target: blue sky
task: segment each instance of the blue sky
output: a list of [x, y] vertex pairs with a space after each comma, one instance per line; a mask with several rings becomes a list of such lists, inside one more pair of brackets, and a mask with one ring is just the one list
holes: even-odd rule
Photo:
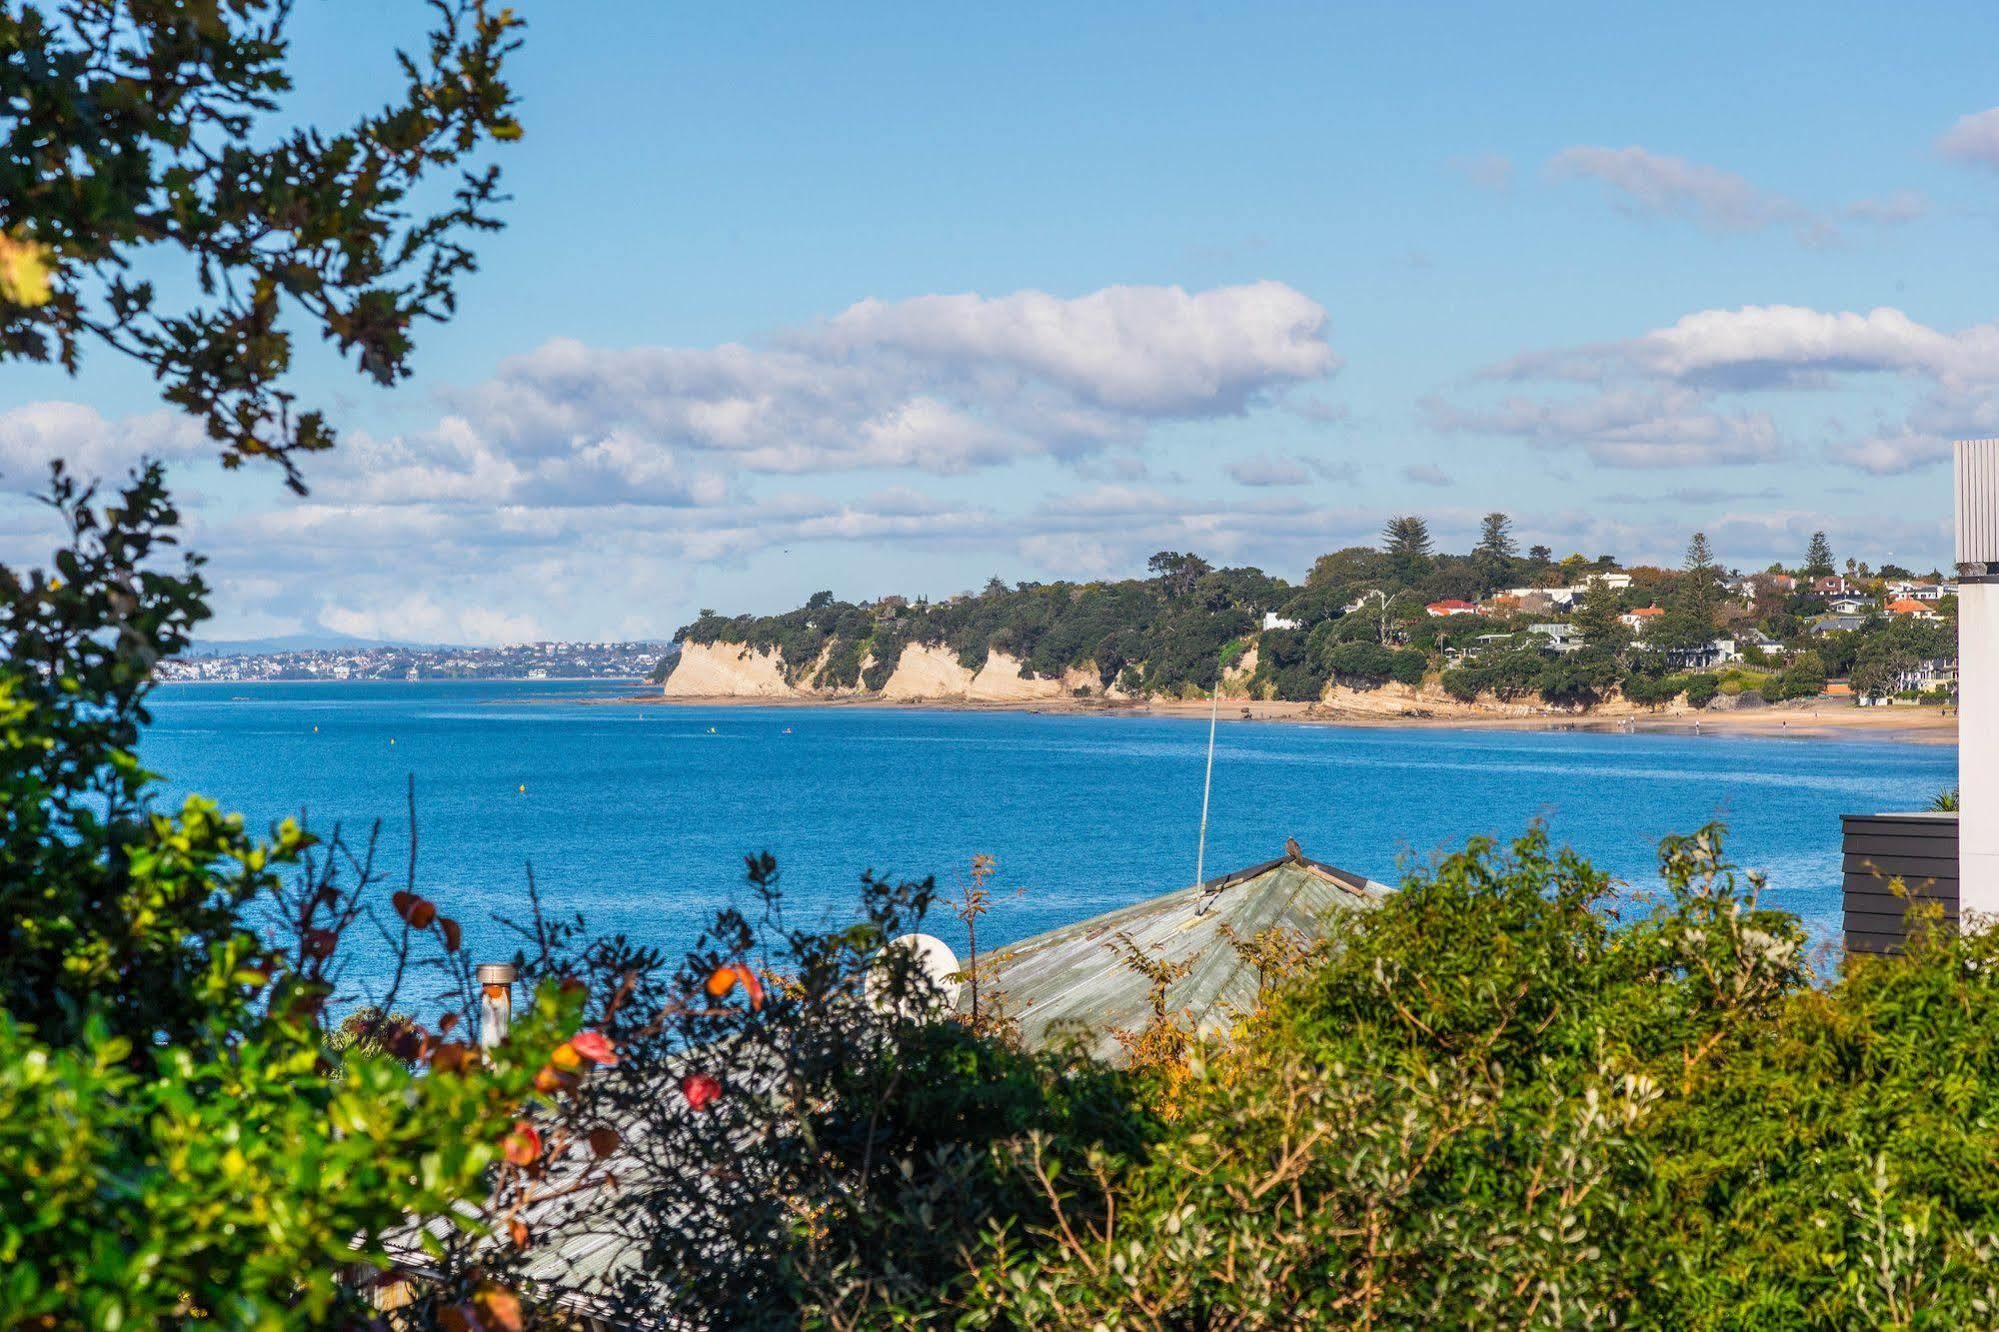
[[[10, 368], [0, 422], [7, 485], [32, 486], [35, 456], [57, 446], [111, 469], [142, 445], [175, 457], [195, 544], [212, 555], [220, 638], [319, 628], [433, 640], [665, 636], [702, 606], [778, 610], [825, 586], [846, 597], [961, 590], [985, 579], [1126, 575], [1164, 546], [1299, 576], [1318, 552], [1374, 537], [1387, 514], [1418, 511], [1455, 547], [1493, 507], [1557, 550], [1673, 561], [1696, 527], [1743, 567], [1796, 556], [1820, 526], [1842, 554], [1928, 565], [1947, 556], [1948, 438], [1999, 431], [1999, 341], [1990, 260], [1999, 195], [1997, 12], [1961, 5], [1493, 5], [686, 6], [586, 1], [520, 5], [531, 24], [516, 74], [526, 139], [499, 155], [514, 201], [451, 325], [424, 332], [414, 381], [385, 393], [314, 350], [299, 366], [299, 391], [328, 406], [349, 447], [309, 466], [306, 502], [261, 475], [223, 477], [158, 410], [144, 376], [101, 356], [78, 377]], [[421, 31], [412, 0], [304, 0], [296, 26], [301, 115], [334, 121], [389, 90], [388, 45]], [[47, 546], [25, 504], [12, 499], [1, 533], [18, 559]]]

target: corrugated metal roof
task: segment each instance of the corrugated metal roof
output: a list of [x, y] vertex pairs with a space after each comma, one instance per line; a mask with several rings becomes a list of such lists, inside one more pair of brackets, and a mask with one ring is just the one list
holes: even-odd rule
[[1148, 980], [1120, 957], [1113, 940], [1120, 932], [1163, 963], [1192, 962], [1192, 969], [1166, 992], [1170, 1011], [1186, 1014], [1202, 1030], [1223, 1032], [1256, 1002], [1259, 979], [1256, 968], [1233, 948], [1223, 927], [1245, 942], [1267, 928], [1282, 927], [1309, 941], [1322, 938], [1330, 921], [1347, 910], [1372, 909], [1390, 889], [1363, 876], [1296, 855], [1283, 857], [1018, 942], [978, 961], [982, 1002], [991, 1003], [997, 991], [1004, 1012], [1018, 1024], [1024, 1042], [1037, 1048], [1072, 1036], [1094, 1056], [1115, 1061], [1124, 1052], [1115, 1032], [1142, 1030], [1151, 1018]]

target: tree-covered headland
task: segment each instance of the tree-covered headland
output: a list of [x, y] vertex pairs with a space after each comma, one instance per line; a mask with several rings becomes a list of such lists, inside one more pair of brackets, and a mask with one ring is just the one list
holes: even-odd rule
[[[794, 685], [831, 690], [880, 690], [911, 643], [946, 650], [973, 673], [1002, 652], [1031, 677], [1080, 679], [1080, 690], [1127, 698], [1204, 695], [1225, 673], [1252, 698], [1315, 703], [1331, 688], [1434, 684], [1458, 700], [1526, 701], [1584, 709], [1614, 696], [1653, 705], [1683, 698], [1694, 706], [1752, 691], [1767, 701], [1817, 696], [1833, 678], [1851, 677], [1855, 692], [1875, 697], [1939, 690], [1940, 669], [1955, 658], [1955, 605], [1940, 575], [1854, 565], [1833, 591], [1817, 571], [1833, 558], [1823, 533], [1815, 535], [1795, 570], [1776, 565], [1747, 575], [1725, 569], [1698, 532], [1679, 567], [1623, 566], [1614, 555], [1555, 557], [1545, 546], [1519, 551], [1506, 514], [1487, 516], [1478, 543], [1464, 555], [1434, 551], [1426, 522], [1413, 514], [1392, 519], [1376, 546], [1344, 548], [1318, 557], [1300, 584], [1248, 567], [1216, 567], [1196, 554], [1165, 551], [1152, 556], [1145, 578], [1007, 583], [995, 576], [982, 589], [935, 601], [894, 596], [856, 604], [821, 591], [796, 610], [768, 616], [701, 614], [678, 634], [684, 644], [734, 643], [773, 653]], [[1909, 613], [1897, 588], [1928, 586], [1919, 613]], [[1856, 613], [1834, 616], [1834, 605], [1849, 595], [1865, 605]]]

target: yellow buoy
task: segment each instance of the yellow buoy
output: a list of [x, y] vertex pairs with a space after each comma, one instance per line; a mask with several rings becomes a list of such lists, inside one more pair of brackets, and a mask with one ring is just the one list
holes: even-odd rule
[[525, 787], [524, 783], [518, 787], [519, 793], [524, 794], [525, 792]]

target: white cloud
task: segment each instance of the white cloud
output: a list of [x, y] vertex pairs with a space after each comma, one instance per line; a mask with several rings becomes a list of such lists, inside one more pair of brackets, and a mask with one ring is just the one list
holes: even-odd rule
[[1242, 485], [1252, 487], [1275, 487], [1305, 485], [1311, 480], [1311, 473], [1303, 461], [1297, 458], [1260, 454], [1229, 464], [1225, 470], [1229, 477]]
[[412, 593], [392, 603], [375, 602], [359, 607], [337, 604], [322, 605], [318, 613], [318, 624], [335, 632], [364, 638], [479, 645], [509, 644], [536, 641], [547, 636], [533, 615], [511, 613], [481, 605], [444, 606], [425, 593]]
[[173, 461], [203, 454], [210, 446], [199, 423], [183, 414], [164, 409], [111, 421], [93, 407], [66, 401], [44, 401], [25, 404], [0, 413], [0, 489], [21, 493], [40, 493], [47, 485], [51, 460], [61, 458], [80, 477], [114, 480], [144, 458]]
[[538, 503], [713, 503], [732, 476], [894, 469], [949, 475], [1045, 455], [1072, 462], [1139, 442], [1158, 424], [1236, 416], [1292, 386], [1325, 380], [1342, 364], [1326, 339], [1326, 311], [1281, 282], [1261, 282], [1189, 293], [1178, 287], [1111, 287], [1071, 300], [1033, 291], [995, 298], [967, 295], [861, 302], [825, 321], [779, 332], [763, 347], [601, 349], [562, 339], [505, 363], [494, 380], [449, 396], [453, 414], [435, 430], [376, 444], [333, 482], [354, 498], [389, 502], [463, 493]]
[[1937, 147], [1944, 156], [1964, 164], [1999, 170], [1999, 107], [1961, 117], [1938, 141]]
[[1730, 405], [1733, 398], [1776, 390], [1835, 390], [1868, 375], [1916, 384], [1922, 391], [1902, 423], [1881, 425], [1856, 437], [1827, 443], [1826, 457], [1874, 475], [1912, 470], [1944, 460], [1950, 438], [1999, 432], [1999, 324], [1981, 324], [1953, 331], [1930, 327], [1889, 306], [1858, 313], [1776, 305], [1694, 311], [1670, 325], [1624, 341], [1525, 353], [1482, 372], [1480, 379], [1516, 382], [1564, 381], [1595, 386], [1591, 395], [1516, 396], [1474, 408], [1433, 400], [1425, 406], [1439, 428], [1511, 435], [1552, 447], [1579, 443], [1600, 460], [1620, 465], [1769, 460], [1784, 452], [1774, 419], [1762, 410]]
[[1622, 148], [1581, 145], [1562, 150], [1551, 159], [1546, 168], [1551, 179], [1596, 181], [1614, 207], [1632, 216], [1683, 218], [1717, 231], [1753, 231], [1784, 223], [1809, 223], [1807, 211], [1791, 199], [1762, 189], [1740, 175], [1715, 167], [1633, 146]]
[[1280, 456], [1264, 453], [1230, 463], [1225, 469], [1227, 475], [1241, 485], [1252, 487], [1277, 487], [1307, 485], [1316, 479], [1351, 484], [1358, 480], [1358, 469], [1354, 464], [1305, 454]]
[[1432, 426], [1443, 431], [1513, 437], [1542, 448], [1581, 447], [1595, 462], [1611, 467], [1646, 468], [1759, 463], [1782, 457], [1785, 447], [1773, 421], [1765, 412], [1721, 412], [1700, 394], [1682, 387], [1615, 388], [1579, 397], [1539, 398], [1512, 396], [1490, 406], [1466, 408], [1433, 397], [1422, 404]]
[[1891, 432], [1830, 446], [1827, 454], [1835, 460], [1874, 475], [1899, 474], [1949, 460], [1952, 455], [1952, 438], [1920, 432], [1905, 426]]
[[1927, 197], [1918, 191], [1903, 189], [1881, 197], [1860, 199], [1846, 206], [1845, 214], [1853, 219], [1883, 225], [1900, 225], [1915, 221], [1927, 215], [1930, 210], [1930, 203]]

